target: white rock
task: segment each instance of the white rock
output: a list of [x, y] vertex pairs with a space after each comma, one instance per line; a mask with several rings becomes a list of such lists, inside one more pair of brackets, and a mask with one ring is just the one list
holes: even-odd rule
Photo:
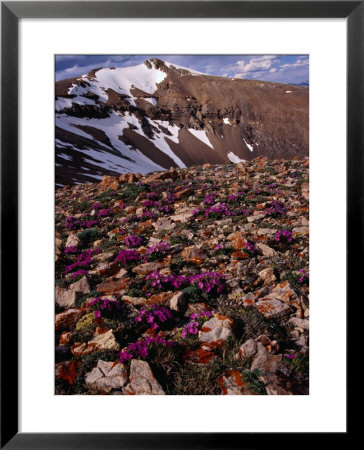
[[64, 289], [59, 287], [60, 286], [56, 286], [55, 293], [55, 300], [57, 304], [61, 307], [66, 309], [75, 307], [75, 302], [77, 299], [77, 295], [75, 291], [69, 289], [69, 290]]
[[105, 333], [100, 334], [95, 336], [92, 340], [88, 342], [88, 346], [91, 346], [98, 350], [113, 350], [118, 351], [119, 349], [119, 345], [116, 340], [114, 336], [112, 328]]
[[257, 350], [257, 344], [255, 340], [254, 339], [250, 339], [244, 343], [239, 349], [239, 353], [241, 357], [250, 357], [256, 354]]
[[164, 391], [154, 376], [149, 364], [145, 361], [140, 360], [132, 359], [130, 369], [129, 384], [125, 388], [125, 393], [131, 395], [165, 395]]
[[169, 304], [169, 306], [171, 310], [179, 312], [180, 311], [185, 308], [186, 304], [186, 297], [184, 293], [182, 292], [178, 292], [170, 299]]
[[109, 392], [113, 389], [120, 389], [127, 383], [128, 379], [127, 375], [127, 371], [124, 365], [119, 363], [109, 362], [99, 360], [97, 366], [90, 372], [85, 376], [85, 382], [89, 387], [106, 392]]
[[276, 253], [272, 248], [265, 244], [261, 243], [257, 243], [256, 246], [258, 248], [262, 251], [263, 256], [270, 257], [275, 256], [276, 254]]
[[231, 318], [217, 314], [209, 320], [203, 324], [201, 331], [199, 331], [199, 337], [200, 341], [207, 343], [217, 343], [220, 341], [226, 341], [229, 337], [233, 335], [232, 330], [233, 321]]
[[73, 246], [78, 247], [80, 243], [80, 240], [76, 234], [70, 234], [67, 239], [66, 243], [66, 247], [68, 247]]
[[273, 283], [276, 279], [273, 268], [272, 268], [269, 267], [262, 270], [258, 273], [259, 277], [263, 280], [265, 285]]
[[307, 319], [301, 319], [297, 317], [292, 317], [288, 322], [293, 325], [297, 328], [301, 328], [305, 330], [309, 330], [309, 320]]

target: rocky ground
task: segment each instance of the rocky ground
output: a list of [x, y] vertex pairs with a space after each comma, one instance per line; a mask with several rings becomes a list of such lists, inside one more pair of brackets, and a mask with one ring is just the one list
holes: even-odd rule
[[286, 161], [260, 157], [250, 162], [222, 166], [210, 165], [158, 172], [150, 175], [125, 174], [117, 178], [105, 176], [101, 183], [66, 186], [56, 190], [56, 287], [55, 298], [56, 394], [94, 394], [125, 395], [144, 394], [167, 395], [211, 394], [220, 395], [287, 395], [308, 394], [309, 266], [309, 248], [308, 158]]

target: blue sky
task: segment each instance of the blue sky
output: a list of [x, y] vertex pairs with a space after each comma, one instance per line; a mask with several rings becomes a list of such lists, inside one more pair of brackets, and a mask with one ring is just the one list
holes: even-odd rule
[[224, 76], [237, 78], [252, 79], [292, 84], [309, 80], [309, 55], [56, 55], [56, 80], [82, 75], [95, 68], [108, 67], [124, 67], [138, 64], [150, 58], [154, 57], [211, 75]]

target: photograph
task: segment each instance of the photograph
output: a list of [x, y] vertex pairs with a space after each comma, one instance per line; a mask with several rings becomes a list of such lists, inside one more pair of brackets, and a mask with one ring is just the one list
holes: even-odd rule
[[55, 93], [54, 131], [55, 165], [55, 251], [55, 286], [54, 327], [55, 345], [54, 394], [59, 395], [309, 395], [309, 54], [55, 54]]

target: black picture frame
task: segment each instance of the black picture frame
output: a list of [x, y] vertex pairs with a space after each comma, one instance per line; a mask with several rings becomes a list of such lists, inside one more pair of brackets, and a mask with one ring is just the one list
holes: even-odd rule
[[[151, 1], [95, 1], [86, 3], [78, 1], [1, 2], [1, 448], [12, 449], [143, 449], [196, 449], [257, 448], [261, 447], [270, 448], [278, 444], [282, 447], [308, 445], [313, 438], [316, 445], [327, 444], [327, 435], [323, 433], [302, 433], [293, 437], [288, 433], [68, 433], [18, 433], [18, 378], [14, 374], [18, 373], [17, 335], [19, 330], [16, 320], [8, 321], [9, 317], [16, 318], [18, 313], [18, 173], [18, 23], [21, 18], [234, 18], [347, 18], [347, 193], [347, 310], [350, 297], [353, 301], [355, 287], [363, 272], [363, 263], [357, 261], [363, 254], [363, 195], [364, 99], [364, 1], [239, 1], [175, 1], [171, 2]], [[334, 437], [336, 443], [344, 445], [351, 434], [348, 409], [346, 433], [337, 433]], [[5, 345], [11, 333], [12, 346]]]

